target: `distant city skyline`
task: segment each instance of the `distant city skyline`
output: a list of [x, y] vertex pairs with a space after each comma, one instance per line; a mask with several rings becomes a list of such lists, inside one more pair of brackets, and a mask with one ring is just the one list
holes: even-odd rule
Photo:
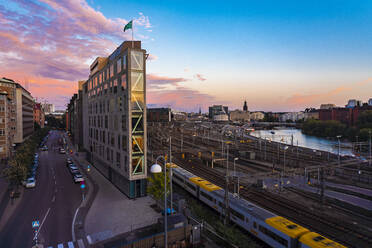
[[142, 41], [144, 48], [150, 53], [147, 70], [147, 103], [153, 106], [171, 107], [177, 110], [198, 112], [200, 106], [203, 112], [207, 112], [209, 106], [215, 104], [229, 105], [229, 109], [241, 109], [246, 99], [249, 110], [276, 111], [298, 111], [308, 107], [318, 108], [323, 103], [332, 103], [343, 107], [349, 99], [359, 99], [365, 102], [371, 97], [372, 87], [372, 1], [353, 1], [236, 1], [232, 4], [227, 4], [223, 1], [188, 1], [175, 3], [169, 0], [161, 1], [96, 1], [48, 0], [14, 1], [0, 0], [0, 77], [11, 78], [28, 87], [33, 96], [55, 104], [56, 109], [64, 109], [67, 102], [77, 90], [77, 81], [88, 77], [90, 63], [98, 56], [108, 56], [122, 41], [131, 39], [131, 31], [123, 33], [122, 29], [127, 22], [134, 18], [134, 38]]

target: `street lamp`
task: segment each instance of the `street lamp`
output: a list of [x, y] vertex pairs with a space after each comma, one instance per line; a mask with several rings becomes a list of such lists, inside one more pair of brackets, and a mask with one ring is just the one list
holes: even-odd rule
[[371, 153], [371, 130], [369, 130], [369, 166], [371, 166], [371, 162], [372, 158]]
[[[233, 165], [234, 173], [234, 177], [236, 177], [235, 160], [236, 161], [240, 158], [236, 157], [235, 157], [233, 161], [234, 162]], [[239, 186], [239, 176], [238, 178], [238, 188]], [[234, 186], [234, 193], [236, 193], [236, 190]]]
[[156, 160], [155, 164], [151, 166], [150, 171], [150, 172], [154, 174], [161, 173], [162, 171], [162, 167], [157, 163], [158, 159], [162, 158], [164, 161], [164, 247], [167, 247], [167, 199], [166, 180], [166, 159], [161, 155], [157, 157]]
[[337, 136], [336, 136], [338, 140], [338, 165], [340, 165], [340, 138], [343, 136], [339, 135]]
[[283, 177], [285, 173], [285, 162], [286, 162], [285, 160], [286, 150], [290, 147], [286, 146], [285, 146], [283, 150], [284, 156], [283, 163], [284, 161], [283, 165], [283, 169], [281, 173], [280, 188], [281, 191], [283, 183], [282, 180], [283, 182]]

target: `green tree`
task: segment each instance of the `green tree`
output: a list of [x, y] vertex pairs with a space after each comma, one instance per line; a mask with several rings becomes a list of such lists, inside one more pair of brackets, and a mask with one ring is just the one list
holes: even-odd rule
[[8, 167], [4, 169], [3, 173], [10, 182], [11, 184], [16, 185], [16, 188], [24, 180], [26, 179], [28, 173], [28, 169], [27, 166], [16, 160], [11, 160]]
[[[149, 184], [147, 188], [147, 193], [154, 197], [158, 202], [158, 203], [162, 200], [164, 200], [164, 173], [162, 172], [163, 173], [159, 173], [153, 174], [154, 175], [148, 177], [148, 180]], [[169, 174], [167, 171], [167, 197], [170, 192], [170, 185]]]
[[357, 126], [361, 129], [367, 128], [371, 128], [372, 130], [372, 110], [369, 110], [361, 112], [359, 116], [358, 117]]
[[36, 131], [40, 129], [41, 128], [39, 124], [36, 122], [34, 122], [34, 130]]
[[365, 128], [361, 129], [359, 134], [360, 140], [361, 141], [369, 141], [369, 132], [371, 132], [372, 134], [372, 128]]

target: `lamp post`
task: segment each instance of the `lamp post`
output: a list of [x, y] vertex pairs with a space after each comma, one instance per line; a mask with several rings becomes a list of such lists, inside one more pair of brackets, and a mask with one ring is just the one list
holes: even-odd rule
[[[172, 146], [172, 140], [170, 135], [169, 142], [169, 155], [170, 171], [170, 182], [172, 182], [172, 175], [173, 177], [172, 172], [173, 174], [172, 169], [172, 149], [171, 144]], [[173, 212], [173, 204], [172, 183], [170, 183], [170, 195], [171, 213], [170, 213], [172, 216]]]
[[280, 187], [280, 191], [281, 190], [283, 186], [283, 181], [282, 183], [283, 179], [284, 175], [285, 177], [285, 164], [286, 160], [285, 159], [286, 151], [288, 148], [288, 146], [285, 146], [283, 150], [284, 155], [283, 162], [284, 162], [283, 165], [283, 169], [281, 173]]
[[371, 130], [369, 130], [369, 166], [371, 166], [371, 162], [372, 158], [371, 153]]
[[156, 158], [156, 163], [153, 165], [152, 165], [150, 169], [151, 173], [155, 174], [163, 172], [162, 171], [162, 167], [158, 164], [157, 163], [158, 159], [162, 158], [164, 161], [164, 247], [167, 247], [167, 199], [166, 180], [166, 159], [161, 155]]
[[[235, 163], [233, 163], [234, 177], [236, 177], [235, 160], [236, 161], [240, 158], [235, 157], [233, 161]], [[234, 185], [234, 193], [236, 193], [236, 190]], [[239, 184], [238, 182], [238, 186], [239, 188]]]
[[337, 136], [336, 136], [338, 140], [338, 165], [340, 165], [340, 138], [343, 136], [339, 135]]

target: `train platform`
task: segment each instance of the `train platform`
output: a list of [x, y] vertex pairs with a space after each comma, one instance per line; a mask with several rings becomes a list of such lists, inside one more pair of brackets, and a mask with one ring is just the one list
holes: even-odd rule
[[351, 191], [356, 193], [361, 194], [372, 197], [372, 190], [370, 189], [363, 188], [355, 186], [349, 185], [338, 184], [336, 183], [326, 182], [326, 186], [337, 188], [348, 191]]
[[[327, 197], [333, 198], [340, 201], [363, 208], [367, 210], [372, 211], [372, 201], [355, 196], [347, 194], [329, 190], [325, 190], [323, 194]], [[314, 193], [319, 194], [320, 190], [321, 189], [302, 184], [297, 184], [297, 188], [305, 191]]]

